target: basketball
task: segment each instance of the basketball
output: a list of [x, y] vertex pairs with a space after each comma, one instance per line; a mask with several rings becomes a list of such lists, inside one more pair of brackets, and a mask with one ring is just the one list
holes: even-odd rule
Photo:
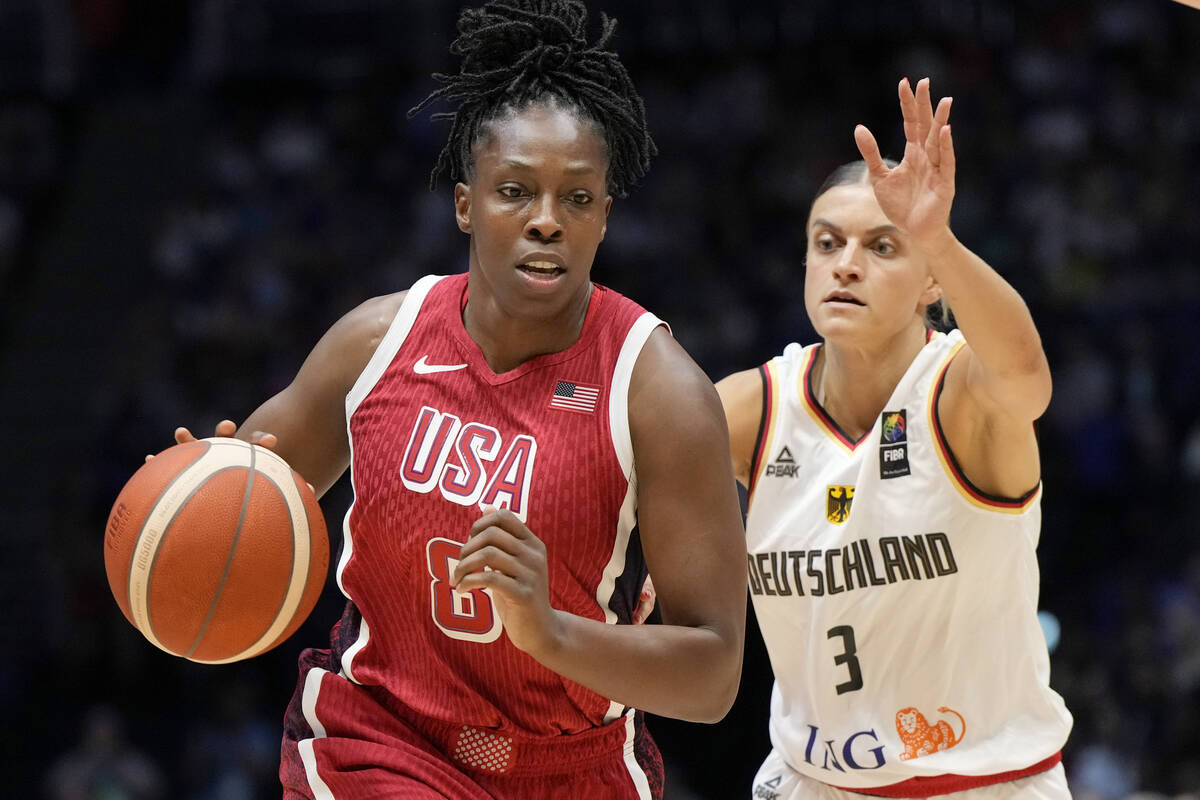
[[306, 620], [320, 596], [328, 569], [329, 545], [324, 518], [316, 497], [303, 478], [271, 450], [236, 439], [220, 437], [174, 445], [142, 465], [122, 488], [110, 512], [104, 538], [105, 565], [110, 588], [125, 617], [155, 646], [174, 655], [202, 663], [228, 663], [252, 658], [282, 643]]

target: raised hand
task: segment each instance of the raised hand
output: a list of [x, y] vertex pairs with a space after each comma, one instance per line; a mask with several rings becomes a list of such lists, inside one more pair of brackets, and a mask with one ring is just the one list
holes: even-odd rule
[[547, 559], [544, 543], [509, 510], [485, 508], [483, 515], [471, 526], [469, 540], [463, 545], [459, 560], [450, 581], [460, 593], [478, 589], [489, 589], [506, 634], [517, 648], [535, 655], [556, 646], [559, 634], [556, 622], [558, 613], [549, 604]]
[[854, 134], [859, 151], [867, 164], [872, 185], [881, 208], [892, 222], [910, 235], [918, 246], [933, 247], [948, 232], [950, 211], [955, 191], [955, 156], [948, 120], [953, 98], [943, 97], [934, 111], [931, 99], [929, 78], [918, 81], [915, 95], [906, 77], [899, 82], [898, 90], [906, 140], [903, 158], [898, 166], [889, 169], [882, 157], [874, 135], [863, 125], [857, 125]]

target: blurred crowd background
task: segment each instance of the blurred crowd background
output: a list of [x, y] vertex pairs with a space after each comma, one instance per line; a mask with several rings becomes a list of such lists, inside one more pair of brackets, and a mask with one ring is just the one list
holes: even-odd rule
[[[301, 647], [322, 644], [342, 605], [332, 578], [314, 615], [286, 645], [247, 664], [199, 667], [156, 651], [122, 617], [108, 590], [100, 547], [109, 505], [145, 454], [167, 447], [177, 424], [207, 434], [221, 417], [241, 418], [288, 381], [323, 330], [363, 298], [407, 287], [418, 275], [465, 270], [466, 241], [453, 224], [450, 184], [426, 187], [447, 127], [405, 113], [435, 86], [429, 73], [456, 68], [447, 51], [459, 2], [446, 0], [0, 0], [0, 495], [6, 515], [0, 541], [0, 679], [2, 795], [60, 800], [235, 800], [276, 797], [279, 730]], [[1052, 682], [1076, 716], [1064, 760], [1077, 799], [1200, 798], [1200, 267], [1200, 13], [1166, 0], [592, 0], [621, 20], [615, 44], [644, 96], [660, 154], [643, 185], [615, 207], [593, 276], [655, 310], [713, 379], [764, 362], [791, 340], [812, 341], [802, 302], [803, 223], [814, 187], [835, 165], [855, 158], [853, 124], [867, 123], [896, 158], [903, 142], [894, 87], [901, 76], [933, 78], [934, 96], [952, 95], [959, 175], [952, 227], [1024, 294], [1040, 327], [1056, 380], [1053, 404], [1040, 426], [1044, 465], [1042, 603], [1052, 644]], [[769, 667], [751, 614], [742, 692], [731, 715], [715, 727], [651, 720], [669, 767], [669, 798], [747, 798], [750, 779], [765, 754]], [[349, 495], [344, 480], [322, 500], [336, 547]]]

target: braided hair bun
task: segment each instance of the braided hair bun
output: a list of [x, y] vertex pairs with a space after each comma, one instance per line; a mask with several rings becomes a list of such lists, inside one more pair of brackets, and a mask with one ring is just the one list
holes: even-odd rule
[[606, 48], [616, 28], [616, 21], [601, 12], [601, 33], [593, 43], [587, 40], [587, 9], [580, 0], [490, 0], [481, 7], [462, 10], [458, 22], [458, 35], [449, 49], [462, 60], [457, 74], [435, 73], [433, 77], [443, 85], [408, 112], [411, 118], [436, 101], [445, 100], [458, 108], [453, 112], [434, 114], [431, 118], [452, 120], [451, 132], [431, 175], [431, 188], [443, 171], [453, 180], [469, 179], [473, 163], [472, 149], [483, 127], [505, 115], [538, 103], [556, 101], [595, 124], [603, 133], [609, 157], [608, 178], [609, 192], [620, 197], [645, 174], [656, 148], [646, 128], [644, 104], [617, 55]]

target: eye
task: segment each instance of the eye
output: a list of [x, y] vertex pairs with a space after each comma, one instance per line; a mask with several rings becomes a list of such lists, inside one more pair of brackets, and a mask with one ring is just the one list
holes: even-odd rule
[[876, 242], [873, 248], [878, 255], [887, 256], [894, 255], [897, 251], [895, 244], [886, 239], [881, 239]]
[[524, 193], [524, 190], [518, 186], [509, 184], [499, 187], [497, 191], [505, 198], [514, 199], [521, 197]]
[[570, 193], [569, 198], [572, 203], [579, 205], [587, 205], [593, 202], [593, 198], [589, 193], [582, 191]]
[[828, 232], [823, 232], [818, 235], [814, 241], [814, 246], [818, 251], [827, 252], [834, 250], [837, 245], [837, 241], [833, 235]]

